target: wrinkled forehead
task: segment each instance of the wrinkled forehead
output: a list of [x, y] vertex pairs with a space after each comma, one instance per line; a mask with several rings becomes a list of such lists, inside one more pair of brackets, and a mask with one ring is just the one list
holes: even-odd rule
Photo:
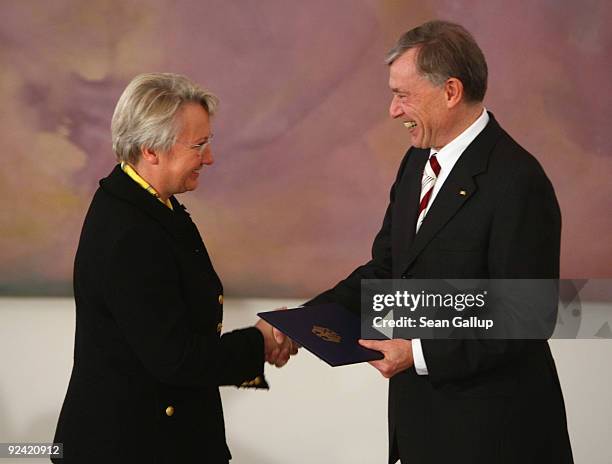
[[419, 73], [416, 64], [418, 49], [410, 49], [398, 57], [394, 62], [389, 65], [389, 87], [393, 90], [401, 90], [401, 87], [407, 85], [412, 84], [423, 79], [423, 76]]

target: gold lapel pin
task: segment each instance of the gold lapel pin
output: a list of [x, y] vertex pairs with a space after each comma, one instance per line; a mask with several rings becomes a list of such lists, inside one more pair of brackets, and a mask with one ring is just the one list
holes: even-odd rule
[[467, 191], [465, 190], [460, 190], [459, 193], [459, 195], [463, 196], [467, 196]]

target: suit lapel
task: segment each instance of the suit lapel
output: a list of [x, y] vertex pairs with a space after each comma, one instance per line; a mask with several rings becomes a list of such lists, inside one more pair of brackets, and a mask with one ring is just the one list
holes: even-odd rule
[[[395, 194], [399, 197], [397, 202], [401, 202], [401, 209], [395, 213], [399, 214], [397, 230], [402, 232], [396, 235], [395, 249], [399, 250], [399, 256], [405, 258], [409, 252], [415, 237], [416, 222], [418, 213], [422, 174], [429, 156], [429, 150], [412, 148], [405, 168], [405, 174], [400, 183], [401, 187]], [[400, 271], [404, 269], [400, 259]]]
[[117, 165], [110, 175], [100, 181], [101, 188], [112, 195], [130, 203], [159, 223], [173, 238], [178, 246], [188, 253], [203, 257], [207, 269], [207, 274], [214, 277], [217, 281], [221, 292], [223, 287], [221, 281], [215, 271], [210, 258], [196, 226], [183, 205], [173, 195], [170, 199], [174, 209], [171, 210], [152, 195], [135, 182]]
[[[400, 257], [399, 271], [406, 270], [443, 227], [477, 191], [477, 184], [474, 177], [486, 170], [490, 152], [494, 146], [502, 132], [493, 115], [489, 112], [490, 120], [484, 129], [465, 150], [446, 179], [429, 210], [419, 231], [415, 237], [416, 220], [418, 209], [418, 199], [420, 195], [421, 169], [419, 179], [411, 181], [418, 186], [416, 206], [412, 212], [414, 200], [409, 200], [409, 209], [415, 220], [415, 224], [409, 231], [406, 238], [408, 245], [408, 251]], [[414, 185], [410, 190], [414, 190]]]
[[194, 241], [193, 233], [190, 226], [190, 220], [182, 205], [174, 197], [170, 198], [174, 208], [174, 211], [168, 208], [152, 195], [137, 184], [125, 174], [118, 164], [109, 176], [100, 181], [101, 188], [114, 196], [118, 197], [132, 204], [158, 222], [180, 243], [191, 245]]
[[[421, 227], [415, 237], [407, 257], [406, 266], [407, 268], [425, 247], [435, 236], [438, 232], [456, 213], [467, 200], [476, 190], [476, 185], [472, 178], [472, 174], [462, 166], [455, 165], [452, 172], [446, 180], [442, 188], [438, 193], [425, 218]], [[467, 195], [460, 195], [459, 191], [465, 191]]]

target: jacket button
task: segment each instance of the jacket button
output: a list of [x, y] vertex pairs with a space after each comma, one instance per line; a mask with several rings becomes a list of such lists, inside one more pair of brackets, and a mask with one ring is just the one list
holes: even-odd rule
[[253, 384], [256, 386], [260, 385], [262, 381], [261, 377], [259, 376], [258, 376], [253, 380]]
[[218, 297], [218, 300], [219, 304], [223, 304], [224, 298], [222, 294], [221, 293]]
[[402, 279], [406, 279], [408, 277], [404, 274], [402, 274], [401, 277]]
[[173, 406], [168, 406], [165, 411], [166, 415], [170, 417], [171, 416], [174, 414], [175, 410]]
[[223, 325], [221, 322], [217, 324], [217, 333], [221, 333]]

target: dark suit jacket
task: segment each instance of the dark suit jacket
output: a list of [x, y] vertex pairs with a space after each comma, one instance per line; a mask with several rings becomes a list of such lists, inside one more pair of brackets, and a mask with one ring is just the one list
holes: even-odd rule
[[[308, 303], [335, 301], [359, 312], [360, 279], [415, 278], [557, 278], [559, 273], [560, 235], [560, 213], [553, 188], [538, 162], [506, 133], [490, 114], [490, 122], [461, 156], [437, 196], [416, 236], [415, 232], [422, 173], [430, 151], [411, 148], [403, 160], [391, 192], [390, 201], [382, 227], [373, 244], [371, 261], [355, 270], [348, 278]], [[389, 404], [390, 462], [397, 461], [396, 440], [408, 453], [411, 464], [452, 462], [456, 464], [501, 463], [570, 463], [572, 459], [563, 400], [554, 362], [547, 341], [493, 340], [421, 340], [429, 375], [420, 377], [412, 367], [390, 379]]]
[[220, 335], [222, 316], [223, 289], [196, 227], [183, 207], [172, 197], [173, 212], [131, 179], [117, 166], [109, 176], [101, 181], [85, 220], [75, 261], [74, 286], [76, 305], [76, 328], [73, 370], [54, 440], [64, 444], [64, 463], [112, 462], [117, 463], [226, 463], [231, 456], [226, 444], [222, 409], [218, 386], [239, 385], [246, 381], [267, 387], [263, 378], [264, 348], [261, 333], [253, 327]]

